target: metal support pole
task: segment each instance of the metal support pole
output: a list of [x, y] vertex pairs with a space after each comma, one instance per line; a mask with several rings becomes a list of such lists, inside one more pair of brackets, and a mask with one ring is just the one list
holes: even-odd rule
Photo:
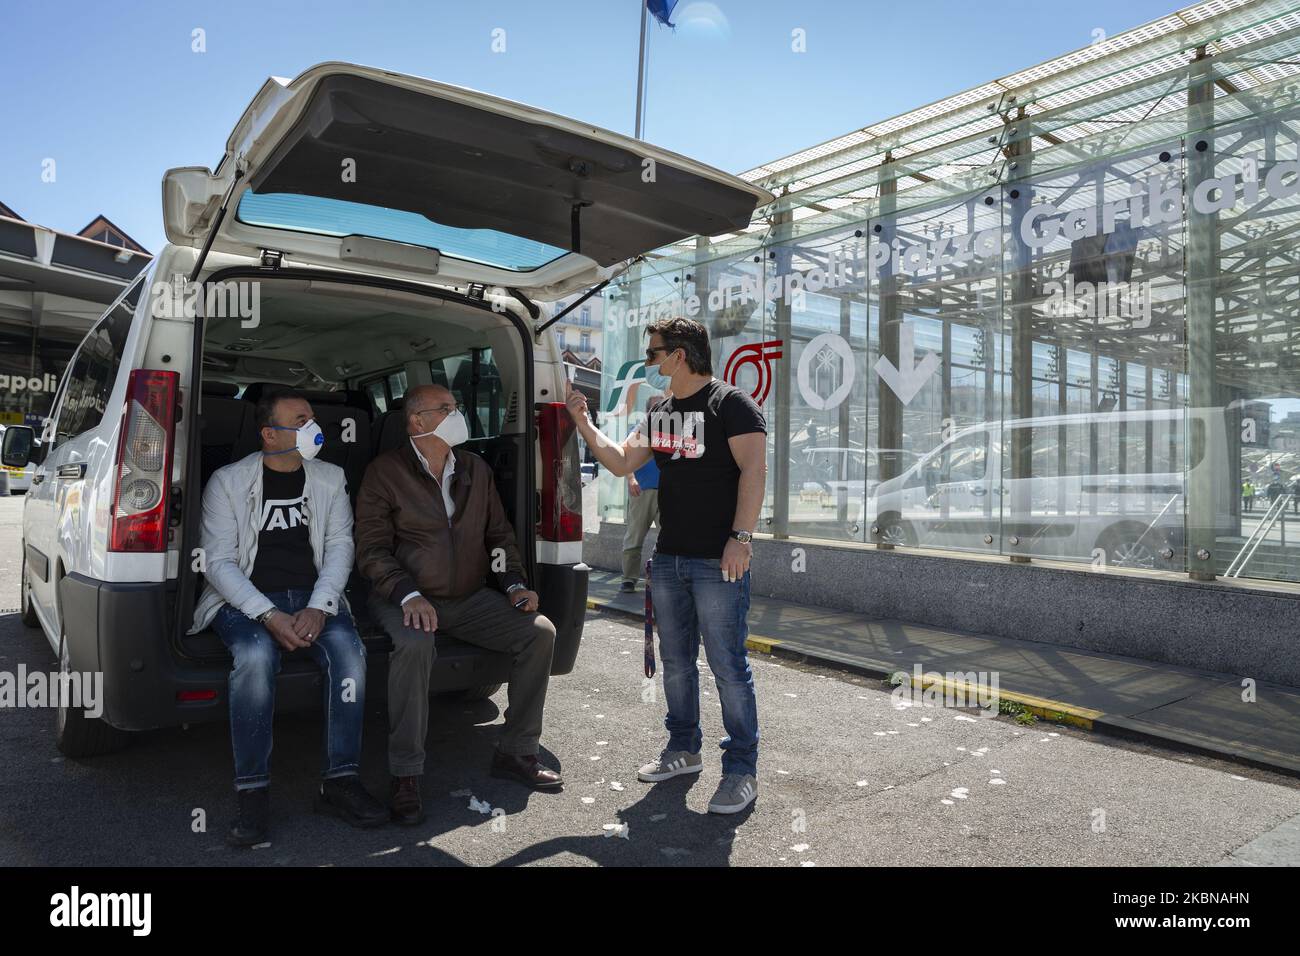
[[[783, 360], [774, 363], [773, 399], [775, 403], [773, 440], [772, 485], [773, 501], [771, 534], [780, 540], [789, 536], [789, 462], [791, 426], [792, 382], [791, 372], [793, 356], [791, 301], [789, 296], [782, 296], [775, 304], [773, 338], [782, 342]], [[765, 261], [783, 281], [793, 268], [792, 228], [794, 212], [787, 206], [774, 214], [772, 228], [775, 257]]]
[[[1009, 261], [1012, 271], [1007, 283], [1009, 288], [1010, 378], [1010, 419], [1028, 419], [1033, 417], [1033, 314], [1034, 278], [1032, 272], [1033, 252], [1021, 237], [1019, 229], [1012, 229]], [[1009, 461], [1004, 463], [1004, 470], [1009, 468], [1011, 478], [1010, 527], [1004, 529], [1004, 546], [1014, 548], [1009, 542], [1012, 535], [1020, 538], [1020, 547], [1025, 547], [1033, 524], [1031, 483], [1033, 463], [1032, 429], [1022, 427], [1011, 430]], [[1006, 150], [1010, 163], [1007, 177], [1020, 182], [1019, 187], [1005, 186], [1010, 223], [1022, 222], [1033, 204], [1028, 179], [1031, 172], [1032, 148], [1024, 110], [1021, 106], [1012, 120], [1018, 132]], [[1030, 561], [1029, 555], [1013, 553], [1009, 556], [1012, 562], [1024, 563]], [[1008, 513], [1003, 511], [1003, 522], [1007, 523]]]
[[[1216, 459], [1208, 445], [1212, 429], [1195, 425], [1196, 416], [1214, 415], [1217, 404], [1215, 337], [1215, 281], [1217, 269], [1217, 216], [1197, 211], [1189, 201], [1186, 205], [1187, 229], [1186, 324], [1190, 414], [1186, 439], [1189, 463]], [[1227, 477], [1213, 474], [1212, 467], [1193, 468], [1187, 477], [1187, 565], [1190, 578], [1211, 581], [1216, 577], [1216, 482]], [[1194, 184], [1214, 176], [1215, 152], [1212, 132], [1214, 88], [1212, 60], [1201, 45], [1190, 66], [1186, 183]]]
[[644, 82], [645, 76], [645, 64], [648, 8], [645, 0], [640, 0], [640, 35], [637, 80], [635, 128], [635, 138], [642, 139]]

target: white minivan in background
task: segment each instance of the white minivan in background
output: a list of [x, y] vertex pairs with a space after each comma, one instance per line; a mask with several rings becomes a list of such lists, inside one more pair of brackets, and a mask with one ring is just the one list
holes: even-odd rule
[[[265, 389], [289, 385], [304, 391], [327, 438], [320, 457], [343, 467], [353, 497], [371, 458], [405, 440], [402, 396], [417, 383], [444, 383], [465, 406], [472, 436], [466, 446], [489, 461], [542, 608], [558, 629], [552, 673], [571, 671], [583, 630], [588, 569], [582, 562], [581, 476], [573, 427], [564, 405], [565, 373], [544, 302], [603, 285], [643, 253], [686, 237], [741, 230], [771, 194], [731, 176], [631, 138], [485, 94], [367, 67], [326, 62], [292, 79], [269, 79], [240, 118], [216, 169], [173, 168], [163, 180], [163, 215], [168, 244], [86, 335], [67, 368], [39, 442], [29, 427], [9, 426], [3, 438], [3, 463], [11, 468], [35, 467], [23, 517], [22, 618], [43, 630], [64, 671], [103, 672], [103, 717], [91, 720], [77, 707], [57, 710], [57, 746], [69, 755], [91, 755], [119, 747], [133, 731], [225, 717], [229, 654], [211, 630], [187, 636], [202, 577], [199, 523], [202, 488], [215, 470], [259, 448], [254, 405]], [[440, 637], [433, 689], [490, 695], [508, 676], [507, 657]], [[319, 707], [319, 671], [311, 661], [286, 655], [276, 692], [281, 710]], [[365, 616], [364, 582], [354, 573], [347, 597], [367, 647], [374, 688], [385, 688], [387, 637]]]
[[[1215, 489], [1215, 530], [1221, 536], [1233, 534], [1233, 488], [1219, 477], [1228, 474], [1229, 449], [1223, 408], [1177, 408], [1133, 411], [1090, 412], [982, 422], [958, 430], [896, 477], [880, 483], [869, 497], [867, 512], [875, 528], [873, 540], [900, 546], [995, 550], [1052, 558], [1087, 560], [1114, 567], [1175, 568], [1182, 563], [1186, 483], [1202, 477]], [[1014, 477], [1012, 444], [1028, 448], [1028, 477]]]

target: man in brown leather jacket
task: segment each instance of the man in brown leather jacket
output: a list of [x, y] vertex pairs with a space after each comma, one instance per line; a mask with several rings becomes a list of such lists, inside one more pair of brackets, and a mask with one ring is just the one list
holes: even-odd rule
[[[543, 766], [537, 758], [555, 635], [554, 625], [537, 611], [540, 597], [528, 588], [512, 528], [496, 490], [490, 466], [476, 454], [456, 447], [469, 437], [463, 413], [451, 392], [441, 386], [421, 385], [407, 392], [403, 406], [409, 440], [375, 459], [368, 468], [355, 505], [356, 564], [371, 585], [370, 610], [394, 642], [388, 677], [389, 745], [393, 819], [411, 825], [423, 820], [419, 784], [424, 768], [431, 668], [435, 658], [435, 633], [449, 634], [462, 641], [513, 655], [504, 725], [492, 763], [491, 775], [519, 780], [537, 789], [561, 786], [560, 774]], [[486, 586], [487, 574], [494, 573], [501, 590]]]

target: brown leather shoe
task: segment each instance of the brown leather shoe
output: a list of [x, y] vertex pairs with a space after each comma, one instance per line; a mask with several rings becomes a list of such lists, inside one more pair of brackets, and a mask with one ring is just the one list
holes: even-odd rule
[[415, 776], [393, 777], [391, 787], [390, 811], [392, 820], [400, 825], [415, 825], [424, 821], [425, 815], [422, 806], [420, 790], [420, 778]]
[[496, 751], [493, 757], [490, 776], [516, 780], [536, 789], [553, 789], [563, 786], [563, 780], [559, 773], [544, 766], [535, 755], [509, 755]]

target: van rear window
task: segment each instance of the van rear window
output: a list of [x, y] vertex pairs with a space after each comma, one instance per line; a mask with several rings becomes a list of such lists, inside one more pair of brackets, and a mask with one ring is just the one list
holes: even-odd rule
[[335, 236], [358, 235], [401, 242], [439, 250], [442, 255], [518, 272], [532, 271], [568, 253], [564, 249], [490, 229], [466, 229], [442, 225], [416, 213], [316, 196], [280, 193], [258, 194], [250, 190], [243, 195], [237, 210], [237, 220], [248, 225]]

